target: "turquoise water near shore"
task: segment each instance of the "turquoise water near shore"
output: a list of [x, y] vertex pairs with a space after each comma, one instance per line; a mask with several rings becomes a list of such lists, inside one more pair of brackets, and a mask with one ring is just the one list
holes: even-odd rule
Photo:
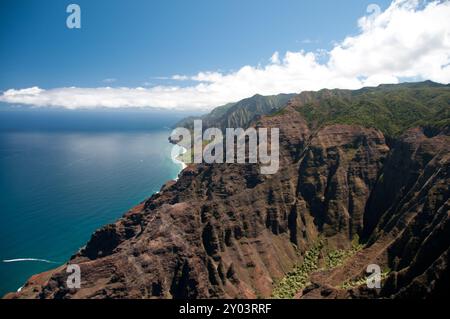
[[55, 267], [63, 263], [82, 246], [86, 243], [93, 231], [106, 224], [113, 222], [129, 209], [160, 189], [163, 183], [176, 177], [182, 167], [171, 160], [171, 144], [166, 140], [171, 130], [155, 125], [151, 130], [93, 131], [6, 131], [0, 132], [0, 295], [10, 291], [15, 291], [32, 275]]

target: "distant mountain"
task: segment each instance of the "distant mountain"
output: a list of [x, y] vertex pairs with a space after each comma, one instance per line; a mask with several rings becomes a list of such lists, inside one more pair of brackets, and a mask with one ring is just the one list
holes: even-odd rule
[[206, 115], [199, 117], [189, 117], [180, 121], [176, 125], [176, 127], [184, 127], [189, 129], [193, 129], [193, 122], [197, 119], [202, 119], [203, 129], [214, 127], [224, 130], [227, 128], [236, 127], [246, 128], [261, 115], [268, 115], [276, 112], [286, 105], [288, 101], [297, 94], [279, 94], [281, 95], [269, 96], [256, 95], [254, 96], [240, 101], [236, 103], [230, 103], [216, 108]]
[[450, 86], [427, 81], [418, 83], [406, 83], [394, 85], [383, 85], [353, 91], [347, 90], [323, 90], [316, 92], [303, 92], [292, 99], [289, 103], [297, 105], [296, 109], [311, 126], [316, 127], [332, 124], [355, 124], [377, 128], [389, 136], [397, 136], [409, 128], [419, 126], [441, 128], [450, 124]]
[[289, 103], [298, 105], [297, 111], [314, 127], [318, 127], [328, 124], [356, 124], [379, 129], [389, 136], [397, 136], [410, 127], [419, 126], [434, 128], [441, 128], [450, 124], [450, 85], [445, 85], [428, 81], [423, 82], [381, 85], [377, 87], [368, 87], [358, 90], [326, 89], [314, 92], [310, 91], [305, 91], [300, 94], [282, 94], [274, 96], [266, 96], [258, 95], [233, 103], [218, 107], [204, 116], [186, 118], [177, 123], [175, 127], [185, 127], [192, 130], [194, 120], [199, 119], [203, 120], [203, 128], [216, 127], [224, 130], [229, 127], [239, 127], [246, 128], [261, 116], [266, 115], [276, 116], [282, 114], [284, 109]]

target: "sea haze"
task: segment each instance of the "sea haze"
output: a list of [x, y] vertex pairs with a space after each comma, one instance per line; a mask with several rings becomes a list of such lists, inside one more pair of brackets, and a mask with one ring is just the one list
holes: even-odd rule
[[13, 108], [0, 108], [0, 295], [18, 289], [32, 275], [55, 267], [63, 263], [89, 239], [93, 231], [106, 224], [113, 222], [129, 209], [160, 189], [163, 183], [176, 177], [180, 170], [180, 165], [173, 162], [170, 157], [171, 145], [167, 142], [171, 127], [186, 114], [137, 110], [128, 111], [120, 110], [80, 111]]

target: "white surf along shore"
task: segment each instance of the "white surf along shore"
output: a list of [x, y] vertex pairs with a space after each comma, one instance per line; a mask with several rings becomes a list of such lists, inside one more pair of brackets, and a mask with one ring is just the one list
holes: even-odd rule
[[40, 262], [56, 264], [59, 262], [57, 262], [44, 259], [34, 258], [18, 258], [16, 259], [10, 259], [2, 260], [3, 263], [7, 263], [22, 262], [30, 262], [28, 261], [35, 262]]
[[[173, 162], [181, 166], [181, 168], [180, 172], [186, 168], [187, 166], [187, 164], [182, 161], [182, 156], [187, 153], [188, 150], [185, 148], [181, 146], [175, 144], [172, 149], [171, 157]], [[178, 179], [178, 178], [179, 177], [175, 178]]]

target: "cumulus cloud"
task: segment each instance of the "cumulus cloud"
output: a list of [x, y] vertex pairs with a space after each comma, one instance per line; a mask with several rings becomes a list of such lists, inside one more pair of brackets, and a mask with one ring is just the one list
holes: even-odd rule
[[257, 93], [265, 95], [296, 92], [326, 88], [340, 88], [353, 89], [385, 83], [396, 83], [409, 78], [428, 80], [444, 83], [450, 83], [450, 1], [425, 2], [418, 0], [396, 0], [383, 12], [376, 6], [368, 6], [368, 15], [361, 17], [358, 21], [359, 33], [354, 36], [350, 36], [335, 44], [331, 50], [287, 52], [282, 56], [276, 51], [265, 66], [245, 66], [234, 72], [200, 72], [193, 76], [176, 74], [168, 79], [195, 82], [188, 86], [158, 86], [147, 88], [112, 88], [108, 87], [94, 88], [57, 88], [45, 90], [37, 87], [22, 89], [11, 89], [4, 92], [0, 97], [1, 102], [42, 106], [60, 106], [69, 108], [116, 107], [155, 107], [173, 109], [209, 109], [216, 106], [251, 96]]
[[279, 64], [280, 62], [279, 53], [277, 50], [272, 56], [270, 60], [272, 64]]

